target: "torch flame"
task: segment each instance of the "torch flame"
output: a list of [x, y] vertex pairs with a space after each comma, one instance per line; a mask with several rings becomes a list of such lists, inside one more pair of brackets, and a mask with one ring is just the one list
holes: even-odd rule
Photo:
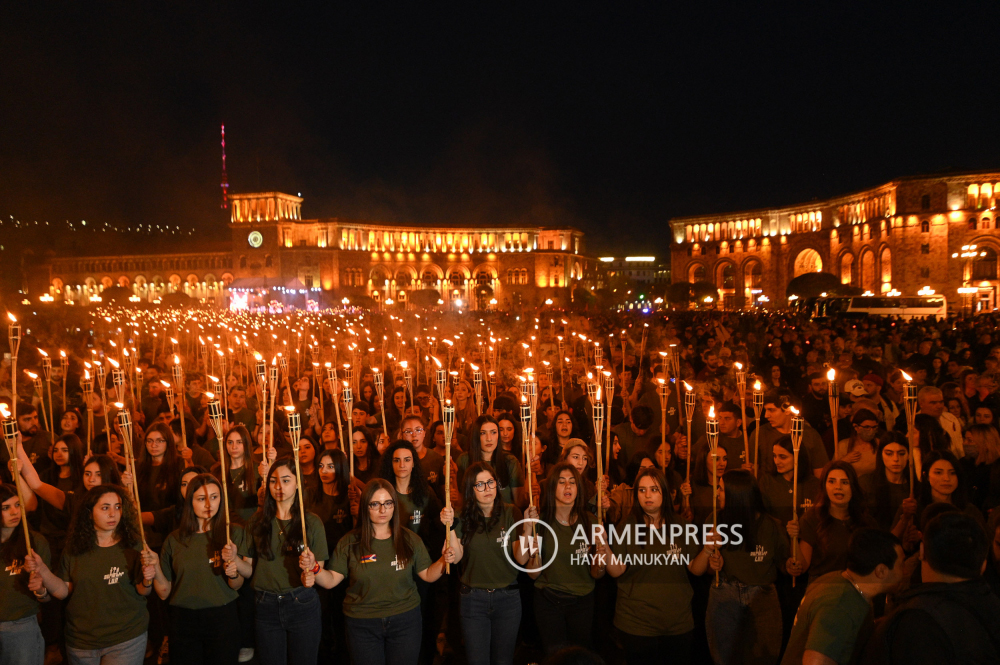
[[910, 382], [912, 382], [913, 379], [905, 372], [901, 372], [901, 374], [905, 381]]
[[689, 385], [686, 381], [681, 382], [683, 383], [685, 391], [689, 392], [693, 392], [693, 387]]
[[161, 379], [160, 378], [160, 383], [166, 388], [171, 388], [171, 384], [168, 383], [168, 382]]
[[38, 351], [43, 357], [48, 357], [48, 353], [43, 350], [44, 349], [39, 348]]
[[796, 416], [798, 416], [800, 412], [799, 411], [798, 409], [793, 406], [791, 407], [790, 408], [791, 412]]
[[124, 408], [124, 403], [120, 402], [114, 402], [113, 405], [115, 408], [120, 410]]
[[9, 418], [12, 415], [8, 409], [6, 404], [0, 403], [0, 415], [5, 419]]
[[119, 367], [119, 363], [115, 360], [114, 359], [109, 357], [110, 358], [107, 358], [108, 362], [116, 369], [120, 368]]
[[60, 352], [59, 352], [61, 357], [64, 358], [66, 357], [66, 354], [64, 350], [60, 350]]
[[836, 377], [836, 373], [834, 368], [830, 368], [826, 374], [828, 381], [834, 381]]
[[8, 316], [11, 322], [16, 324], [17, 323], [17, 319], [16, 318], [12, 313], [8, 312], [7, 316]]
[[708, 417], [711, 421], [715, 419], [715, 411], [714, 406], [713, 404], [710, 408], [709, 412]]
[[25, 374], [30, 378], [33, 380], [37, 378], [37, 374], [27, 370], [25, 370]]
[[742, 370], [743, 366], [742, 363], [739, 362], [735, 362], [734, 365], [737, 369], [738, 370]]
[[753, 387], [754, 391], [760, 392], [762, 386], [759, 380], [755, 382]]
[[214, 393], [206, 391], [204, 394], [210, 401], [215, 399], [215, 397]]

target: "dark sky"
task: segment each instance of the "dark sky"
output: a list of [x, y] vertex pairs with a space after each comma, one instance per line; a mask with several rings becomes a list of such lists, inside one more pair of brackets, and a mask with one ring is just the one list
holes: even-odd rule
[[408, 222], [576, 224], [588, 233], [591, 252], [665, 252], [666, 222], [671, 216], [786, 204], [875, 185], [898, 175], [1000, 167], [996, 141], [1000, 130], [1000, 3], [755, 3], [324, 3], [296, 8], [290, 3], [38, 3], [4, 3], [0, 17], [0, 218], [158, 223], [219, 230], [219, 125], [226, 123], [231, 190], [277, 189], [305, 196], [305, 216], [341, 216]]

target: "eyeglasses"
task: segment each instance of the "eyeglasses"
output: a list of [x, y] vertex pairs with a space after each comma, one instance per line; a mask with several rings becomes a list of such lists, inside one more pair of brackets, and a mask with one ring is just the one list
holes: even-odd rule
[[374, 511], [389, 510], [394, 507], [394, 501], [390, 499], [382, 502], [374, 501], [370, 502], [368, 505], [369, 510]]
[[856, 428], [860, 430], [876, 430], [877, 426], [856, 425]]
[[165, 444], [166, 440], [162, 438], [148, 438], [144, 441], [148, 444]]
[[407, 429], [402, 431], [402, 435], [422, 434], [426, 431], [422, 428], [419, 427], [414, 429]]
[[481, 492], [488, 488], [489, 489], [494, 489], [496, 486], [496, 480], [492, 479], [486, 481], [479, 481], [474, 483], [473, 486], [475, 490]]

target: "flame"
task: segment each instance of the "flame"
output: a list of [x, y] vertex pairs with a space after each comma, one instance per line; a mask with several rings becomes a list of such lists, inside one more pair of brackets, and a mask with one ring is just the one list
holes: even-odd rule
[[738, 370], [742, 370], [743, 368], [743, 367], [742, 363], [738, 362], [735, 362], [734, 365], [737, 369]]
[[25, 374], [30, 378], [33, 380], [38, 379], [37, 374], [27, 370], [25, 370]]
[[325, 367], [329, 369], [330, 368], [332, 367], [332, 363], [330, 362], [326, 362], [325, 365]]
[[66, 358], [66, 354], [64, 350], [60, 350], [59, 353], [61, 358]]
[[599, 385], [596, 394], [596, 401], [598, 401], [598, 403], [601, 399], [601, 388]]
[[715, 415], [715, 411], [714, 406], [713, 404], [710, 408], [709, 412], [708, 417], [710, 420], [714, 420], [716, 416]]
[[124, 403], [120, 402], [114, 402], [113, 405], [116, 408], [120, 410], [124, 408]]
[[255, 360], [259, 362], [263, 359], [261, 354], [259, 352], [255, 352], [254, 354]]
[[836, 374], [835, 369], [831, 367], [826, 374], [826, 378], [830, 381], [834, 381], [836, 378]]
[[5, 419], [10, 418], [11, 414], [7, 407], [7, 405], [3, 403], [0, 403], [0, 415]]
[[295, 408], [294, 406], [285, 406], [283, 407], [290, 415], [290, 413], [294, 413], [296, 409]]
[[7, 315], [12, 323], [16, 324], [17, 323], [17, 319], [12, 313], [8, 312]]
[[108, 362], [116, 369], [120, 368], [119, 367], [119, 363], [112, 358], [108, 357], [110, 358], [107, 358]]
[[206, 391], [204, 394], [207, 396], [209, 400], [213, 400], [216, 398], [215, 397], [214, 393]]
[[913, 379], [905, 372], [901, 372], [901, 374], [905, 381], [910, 382], [912, 382]]
[[379, 368], [376, 367], [372, 367], [371, 369], [374, 375], [377, 375], [379, 372]]
[[791, 407], [790, 408], [791, 412], [796, 416], [798, 416], [800, 412], [799, 411], [798, 409], [793, 406]]
[[46, 353], [43, 349], [39, 348], [38, 351], [43, 357], [49, 357], [47, 351]]
[[662, 378], [658, 378], [657, 381], [660, 385], [664, 385], [665, 384], [665, 380]]
[[90, 378], [90, 374], [89, 370], [85, 369], [84, 374], [84, 378], [85, 380], [89, 380]]
[[180, 359], [178, 354], [174, 354], [174, 363], [178, 365], [180, 365]]
[[211, 375], [207, 375], [207, 379], [208, 378], [215, 383], [217, 383], [219, 382], [219, 378]]
[[691, 392], [693, 391], [693, 387], [689, 385], [686, 381], [682, 381], [684, 388], [686, 392]]
[[759, 380], [756, 380], [753, 386], [753, 390], [757, 392], [760, 392], [762, 386]]
[[166, 388], [171, 388], [171, 384], [164, 380], [160, 379], [160, 383]]

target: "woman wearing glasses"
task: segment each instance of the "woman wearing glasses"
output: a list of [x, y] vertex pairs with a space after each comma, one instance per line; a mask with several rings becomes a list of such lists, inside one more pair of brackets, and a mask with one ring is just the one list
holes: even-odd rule
[[844, 450], [843, 460], [851, 464], [859, 477], [874, 472], [876, 464], [876, 454], [879, 442], [876, 436], [878, 427], [878, 420], [876, 414], [867, 409], [859, 409], [851, 419], [854, 432], [849, 438], [839, 443], [838, 450]]
[[467, 468], [478, 462], [486, 462], [494, 468], [499, 486], [500, 497], [503, 502], [523, 507], [527, 505], [527, 496], [524, 490], [524, 482], [521, 465], [517, 459], [500, 446], [499, 423], [493, 416], [483, 415], [477, 419], [473, 428], [476, 436], [470, 444], [468, 453], [463, 453], [458, 459], [458, 477], [463, 479]]
[[321, 636], [321, 613], [320, 602], [311, 577], [306, 577], [305, 573], [318, 571], [329, 556], [323, 522], [311, 513], [306, 513], [307, 546], [303, 539], [294, 461], [288, 457], [275, 460], [267, 474], [267, 492], [249, 527], [249, 556], [245, 561], [249, 566], [240, 566], [240, 574], [251, 579], [256, 595], [256, 654], [263, 665], [314, 665], [317, 659]]
[[[522, 566], [528, 561], [528, 552], [522, 551], [519, 537], [510, 537], [511, 527], [522, 519], [522, 513], [516, 506], [502, 501], [495, 470], [487, 462], [476, 462], [469, 467], [463, 480], [464, 500], [461, 518], [455, 519], [453, 508], [442, 509], [440, 521], [453, 527], [454, 532], [449, 544], [455, 549], [455, 560], [464, 560], [461, 573], [460, 608], [461, 624], [469, 665], [511, 665], [513, 659], [521, 616], [521, 603], [517, 580], [518, 573], [511, 560]], [[530, 536], [531, 524], [526, 521], [518, 531], [525, 536]]]
[[307, 552], [303, 580], [306, 585], [315, 583], [324, 588], [333, 588], [347, 578], [347, 590], [344, 607], [352, 664], [357, 665], [415, 665], [418, 661], [422, 635], [421, 601], [416, 584], [417, 577], [428, 585], [441, 578], [445, 565], [455, 560], [454, 548], [446, 548], [440, 559], [432, 563], [426, 547], [417, 535], [405, 527], [403, 517], [397, 510], [397, 493], [390, 482], [377, 477], [367, 485], [362, 496], [358, 527], [341, 539], [325, 569], [313, 574], [313, 557]]
[[428, 484], [435, 493], [439, 500], [443, 501], [444, 467], [444, 458], [436, 451], [425, 445], [427, 432], [425, 422], [421, 417], [410, 415], [403, 419], [402, 425], [401, 438], [412, 444], [420, 460], [421, 466], [427, 478]]

